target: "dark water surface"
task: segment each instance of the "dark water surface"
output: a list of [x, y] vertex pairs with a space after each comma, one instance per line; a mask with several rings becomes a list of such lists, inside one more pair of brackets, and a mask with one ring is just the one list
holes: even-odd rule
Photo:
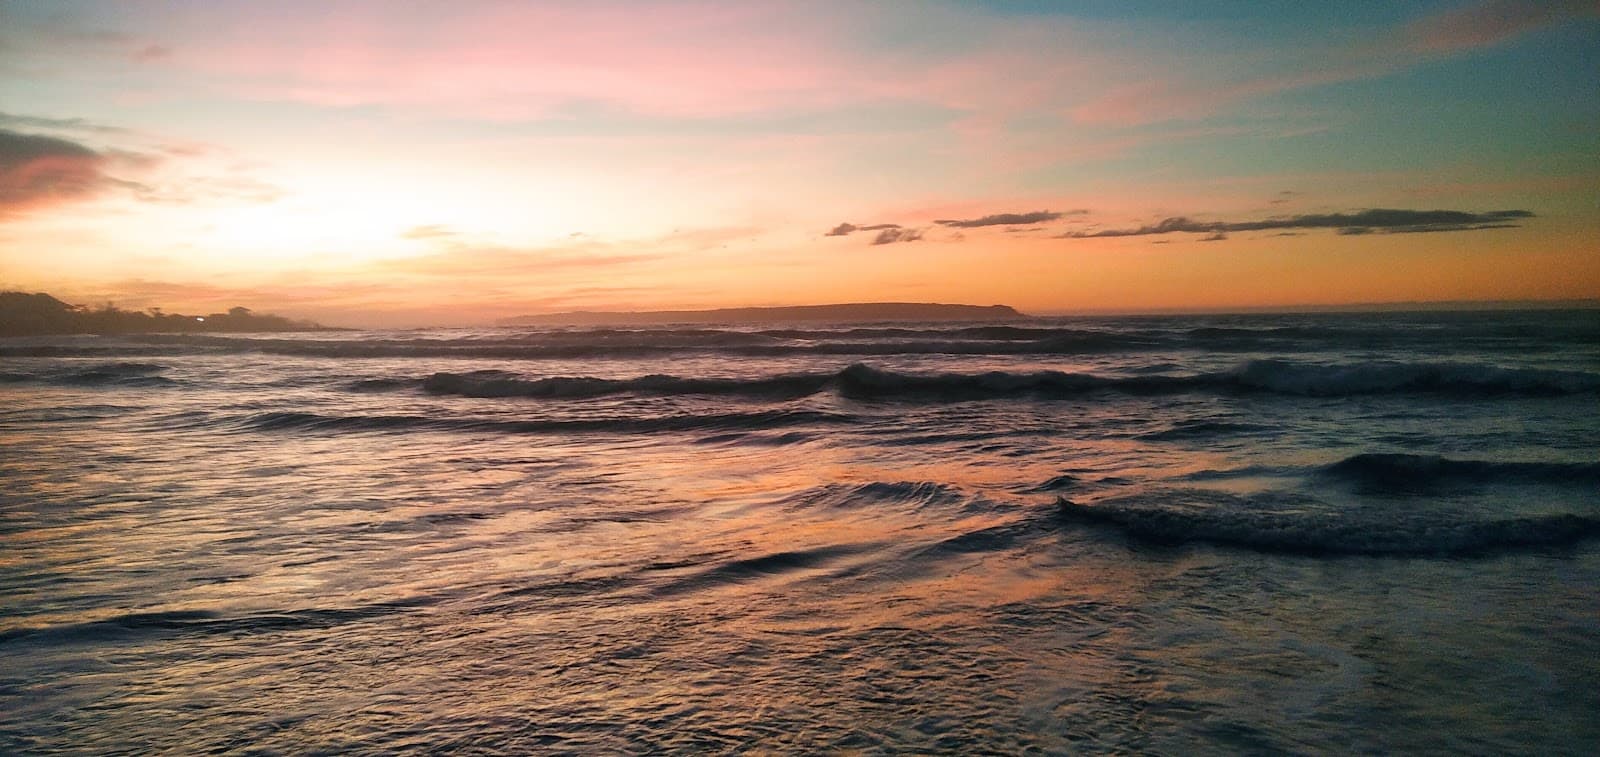
[[0, 753], [724, 752], [728, 751], [1277, 753], [1348, 752], [1590, 753], [1600, 734], [1600, 311], [1061, 319], [990, 325], [919, 324], [616, 330], [460, 330], [245, 336], [53, 337], [0, 341]]

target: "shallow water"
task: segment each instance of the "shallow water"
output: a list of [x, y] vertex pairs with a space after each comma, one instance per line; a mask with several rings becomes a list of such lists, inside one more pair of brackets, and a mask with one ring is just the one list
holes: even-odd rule
[[922, 324], [614, 330], [465, 330], [228, 336], [66, 337], [0, 340], [0, 751], [11, 753], [541, 751], [1272, 752], [1584, 753], [1600, 740], [1600, 420], [1600, 312], [1061, 319], [996, 326]]

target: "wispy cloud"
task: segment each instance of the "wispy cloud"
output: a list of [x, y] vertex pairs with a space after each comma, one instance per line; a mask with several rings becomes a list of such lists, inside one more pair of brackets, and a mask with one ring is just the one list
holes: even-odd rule
[[164, 183], [153, 184], [138, 182], [122, 182], [138, 200], [146, 202], [183, 205], [213, 203], [236, 203], [255, 204], [275, 202], [285, 196], [286, 192], [278, 186], [246, 176], [232, 175], [228, 176], [191, 176]]
[[1414, 50], [1429, 53], [1452, 53], [1494, 45], [1541, 27], [1584, 16], [1600, 16], [1600, 4], [1590, 0], [1492, 0], [1422, 19], [1408, 27], [1405, 35]]
[[901, 228], [899, 224], [889, 223], [885, 223], [865, 225], [858, 226], [844, 221], [826, 233], [825, 236], [843, 236], [848, 235], [857, 231], [877, 231]]
[[417, 225], [407, 229], [400, 234], [401, 238], [412, 240], [424, 240], [445, 239], [458, 236], [459, 232], [440, 224]]
[[541, 280], [567, 272], [582, 274], [660, 258], [659, 251], [638, 249], [621, 252], [608, 243], [578, 235], [569, 236], [565, 241], [543, 246], [520, 246], [497, 243], [491, 239], [440, 224], [419, 224], [405, 229], [397, 234], [400, 238], [425, 244], [430, 251], [420, 255], [371, 261], [366, 271], [381, 278], [396, 276], [448, 279], [456, 286], [476, 290], [506, 282], [535, 277]]
[[[496, 119], [522, 119], [553, 115], [569, 103], [607, 101], [656, 115], [741, 113], [784, 103], [836, 104], [858, 93], [848, 74], [850, 62], [828, 55], [836, 50], [821, 16], [787, 4], [589, 3], [466, 3], [447, 8], [412, 7], [402, 13], [381, 4], [353, 3], [317, 8], [315, 13], [269, 12], [236, 5], [189, 7], [157, 42], [141, 34], [124, 34], [103, 43], [144, 64], [231, 78], [257, 98], [340, 107], [376, 105], [450, 107], [454, 113]], [[420, 33], [431, 42], [425, 46], [415, 44]]]
[[875, 246], [901, 242], [909, 242], [918, 241], [923, 238], [923, 231], [920, 229], [895, 227], [882, 229], [870, 244]]
[[591, 252], [573, 248], [531, 248], [458, 246], [421, 256], [383, 261], [374, 265], [379, 271], [442, 277], [492, 280], [510, 277], [545, 276], [560, 272], [596, 271], [656, 260], [664, 257], [658, 252], [639, 253]]
[[92, 122], [82, 118], [55, 118], [0, 112], [0, 128], [11, 127], [34, 129], [98, 133], [127, 133], [127, 129]]
[[1060, 237], [1077, 239], [1145, 236], [1175, 233], [1191, 233], [1208, 235], [1203, 241], [1222, 241], [1228, 233], [1288, 229], [1335, 229], [1339, 234], [1352, 235], [1375, 233], [1414, 233], [1516, 228], [1520, 220], [1535, 217], [1529, 210], [1505, 210], [1482, 212], [1442, 210], [1369, 209], [1351, 213], [1311, 214], [1245, 221], [1200, 221], [1184, 216], [1170, 217], [1155, 224], [1131, 228], [1067, 232]]
[[949, 219], [935, 220], [936, 224], [957, 228], [973, 228], [1002, 225], [1032, 225], [1057, 220], [1066, 215], [1087, 214], [1087, 210], [1073, 210], [1063, 212], [1041, 211], [1018, 213], [1000, 213], [972, 219], [957, 220]]
[[1172, 120], [1206, 119], [1235, 103], [1295, 90], [1387, 75], [1431, 61], [1501, 44], [1534, 30], [1584, 17], [1600, 16], [1600, 4], [1590, 0], [1489, 0], [1463, 8], [1427, 16], [1396, 29], [1379, 30], [1350, 42], [1301, 48], [1277, 54], [1255, 70], [1168, 77], [1114, 87], [1070, 109], [1071, 117], [1080, 123], [1128, 126]]
[[[1000, 213], [969, 219], [940, 219], [933, 222], [938, 225], [958, 229], [967, 229], [994, 226], [1030, 226], [1061, 219], [1066, 216], [1087, 214], [1088, 210], [1073, 210], [1058, 212], [1045, 210], [1019, 213]], [[894, 223], [883, 223], [867, 225], [858, 225], [844, 222], [826, 232], [824, 236], [844, 236], [859, 231], [877, 231], [871, 243], [877, 245], [923, 240], [926, 228], [913, 228]], [[948, 237], [950, 241], [959, 241], [965, 237], [957, 233]]]
[[509, 245], [494, 241], [491, 237], [436, 224], [412, 226], [399, 235], [428, 245], [432, 251], [418, 256], [385, 259], [371, 263], [370, 271], [377, 274], [398, 274], [448, 278], [477, 285], [522, 280], [536, 280], [548, 285], [553, 277], [567, 276], [580, 279], [634, 266], [667, 260], [675, 256], [717, 250], [761, 232], [759, 228], [743, 227], [712, 227], [677, 229], [664, 235], [621, 241], [607, 241], [584, 234], [571, 235], [561, 242], [540, 246]]

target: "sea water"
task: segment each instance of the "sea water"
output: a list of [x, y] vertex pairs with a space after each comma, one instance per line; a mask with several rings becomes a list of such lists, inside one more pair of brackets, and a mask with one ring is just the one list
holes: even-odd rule
[[775, 752], [1307, 753], [1348, 752], [1588, 753], [1600, 740], [1600, 310], [1030, 319], [998, 324], [790, 324], [0, 339], [0, 750], [6, 753]]

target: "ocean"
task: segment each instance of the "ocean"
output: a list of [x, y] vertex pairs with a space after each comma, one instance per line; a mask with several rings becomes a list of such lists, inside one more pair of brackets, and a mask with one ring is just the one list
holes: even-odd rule
[[1553, 311], [1047, 318], [1003, 323], [793, 324], [7, 338], [0, 343], [0, 751], [8, 754], [719, 753], [1593, 753], [1600, 731], [1600, 311]]

